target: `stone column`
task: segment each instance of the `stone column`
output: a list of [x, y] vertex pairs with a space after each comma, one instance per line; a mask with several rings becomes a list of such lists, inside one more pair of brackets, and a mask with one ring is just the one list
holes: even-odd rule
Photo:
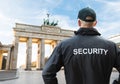
[[6, 70], [9, 70], [10, 68], [10, 55], [11, 49], [9, 49], [8, 52], [6, 65]]
[[26, 58], [26, 69], [24, 70], [31, 70], [31, 64], [32, 52], [32, 38], [28, 38], [27, 43]]
[[59, 41], [54, 41], [50, 44], [51, 46], [51, 54], [56, 46], [57, 46], [58, 42]]
[[40, 65], [40, 69], [44, 69], [43, 68], [45, 64], [45, 40], [43, 39], [41, 39], [41, 51], [40, 55], [41, 53]]
[[39, 70], [41, 69], [40, 66], [41, 61], [40, 63], [41, 55], [41, 42], [42, 41], [38, 40], [38, 46], [37, 59], [36, 66], [37, 70]]
[[14, 55], [14, 47], [11, 48], [10, 59], [10, 69], [11, 71], [13, 64], [12, 66], [12, 62]]
[[62, 41], [58, 40], [57, 40], [57, 45]]
[[14, 49], [14, 55], [12, 57], [12, 62], [11, 66], [12, 64], [11, 69], [17, 69], [17, 63], [18, 51], [19, 41], [19, 37], [17, 36], [15, 36]]
[[2, 64], [3, 58], [2, 51], [0, 51], [0, 71], [2, 68]]

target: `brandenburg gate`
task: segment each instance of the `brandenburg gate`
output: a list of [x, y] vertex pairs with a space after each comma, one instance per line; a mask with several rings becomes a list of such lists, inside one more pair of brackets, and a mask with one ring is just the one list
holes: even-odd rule
[[[73, 36], [73, 31], [71, 30], [67, 30], [59, 28], [61, 27], [53, 26], [45, 25], [39, 26], [24, 24], [16, 23], [16, 26], [13, 28], [14, 32], [15, 39], [14, 42], [14, 53], [12, 57], [12, 69], [16, 69], [17, 63], [18, 52], [19, 42], [26, 42], [26, 68], [24, 69], [29, 70], [31, 70], [31, 66], [32, 50], [32, 43], [37, 43], [38, 47], [37, 54], [37, 65], [36, 63], [37, 67], [35, 68], [40, 69], [42, 69], [44, 67], [45, 61], [45, 44], [50, 44], [52, 47], [53, 49], [61, 40], [66, 39], [72, 36]], [[20, 53], [22, 53], [21, 51]]]

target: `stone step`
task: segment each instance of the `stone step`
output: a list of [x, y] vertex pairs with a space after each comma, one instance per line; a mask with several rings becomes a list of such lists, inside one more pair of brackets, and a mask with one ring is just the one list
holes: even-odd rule
[[0, 81], [8, 80], [18, 78], [18, 71], [16, 70], [0, 70]]

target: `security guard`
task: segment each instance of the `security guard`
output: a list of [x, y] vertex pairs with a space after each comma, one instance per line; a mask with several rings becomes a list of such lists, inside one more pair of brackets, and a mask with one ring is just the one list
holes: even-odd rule
[[[120, 52], [116, 44], [101, 37], [99, 32], [94, 28], [93, 28], [96, 24], [97, 23], [96, 18], [96, 14], [94, 10], [90, 8], [87, 7], [80, 10], [78, 16], [78, 24], [80, 27], [80, 29], [79, 30], [75, 32], [75, 36], [74, 36], [69, 39], [62, 41], [54, 50], [48, 61], [43, 70], [43, 73], [42, 73], [45, 84], [58, 84], [57, 78], [56, 77], [56, 73], [60, 70], [62, 66], [64, 67], [66, 82], [66, 84], [109, 84], [110, 77], [112, 70], [113, 66], [114, 67], [119, 71], [120, 74]], [[119, 80], [115, 80], [114, 83], [120, 84], [120, 82]]]

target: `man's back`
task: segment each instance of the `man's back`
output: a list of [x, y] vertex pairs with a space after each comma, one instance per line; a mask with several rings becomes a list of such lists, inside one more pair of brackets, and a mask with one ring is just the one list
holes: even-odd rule
[[[109, 84], [109, 80], [112, 69], [115, 65], [116, 60], [117, 56], [116, 45], [112, 42], [106, 40], [99, 36], [100, 35], [94, 28], [88, 29], [80, 28], [82, 29], [79, 29], [75, 36], [71, 38], [60, 43], [56, 48], [52, 54], [45, 67], [43, 73], [43, 74], [45, 81], [48, 75], [51, 78], [49, 79], [53, 79], [52, 77], [57, 73], [55, 72], [59, 71], [62, 66], [64, 66], [66, 82], [66, 84]], [[57, 84], [58, 83], [54, 83], [52, 84]], [[53, 83], [49, 83], [51, 84]]]
[[116, 56], [115, 50], [115, 44], [109, 41], [103, 39], [99, 36], [93, 35], [82, 35], [78, 34], [72, 38], [63, 42], [62, 45], [63, 58], [64, 62], [65, 72], [67, 84], [108, 84], [112, 68], [113, 68]]

